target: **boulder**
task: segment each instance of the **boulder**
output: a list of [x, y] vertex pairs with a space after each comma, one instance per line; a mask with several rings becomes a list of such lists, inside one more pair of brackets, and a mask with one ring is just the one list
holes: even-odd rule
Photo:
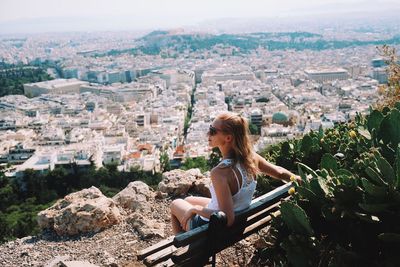
[[38, 214], [38, 224], [41, 229], [53, 229], [59, 236], [80, 234], [82, 233], [97, 232], [110, 226], [119, 223], [122, 218], [120, 211], [113, 200], [103, 195], [100, 190], [93, 186], [91, 188], [72, 193], [57, 201], [54, 205]]
[[143, 182], [139, 181], [136, 181], [129, 183], [127, 187], [114, 196], [113, 199], [117, 204], [124, 208], [129, 209], [133, 211], [151, 211], [152, 206], [150, 202], [152, 200], [155, 198], [155, 194], [148, 185]]
[[165, 230], [164, 230], [166, 226], [165, 223], [161, 223], [146, 217], [139, 213], [133, 213], [127, 218], [127, 222], [137, 231], [142, 239], [146, 239], [155, 237], [164, 238], [165, 238]]
[[162, 181], [158, 185], [158, 190], [163, 193], [166, 193], [171, 196], [178, 196], [182, 197], [188, 195], [189, 190], [192, 193], [201, 195], [206, 197], [210, 197], [209, 189], [210, 179], [206, 176], [202, 174], [198, 168], [192, 169], [186, 171], [178, 169], [163, 173]]

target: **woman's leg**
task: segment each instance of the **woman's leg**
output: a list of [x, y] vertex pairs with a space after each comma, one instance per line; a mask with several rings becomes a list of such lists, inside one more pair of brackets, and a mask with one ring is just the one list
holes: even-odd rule
[[184, 216], [186, 212], [187, 211], [193, 207], [193, 205], [189, 203], [189, 202], [182, 199], [175, 199], [171, 204], [170, 206], [171, 210], [171, 217], [172, 229], [174, 233], [174, 234], [178, 234], [179, 232], [186, 231], [188, 230], [186, 225], [182, 226], [181, 224], [184, 218]]
[[190, 196], [183, 199], [193, 205], [199, 205], [205, 207], [207, 206], [211, 199], [210, 198], [202, 197]]

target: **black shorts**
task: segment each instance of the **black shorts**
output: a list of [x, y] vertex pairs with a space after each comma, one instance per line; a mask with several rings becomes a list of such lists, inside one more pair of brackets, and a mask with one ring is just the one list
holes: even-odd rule
[[191, 219], [190, 224], [190, 230], [194, 229], [195, 228], [199, 227], [205, 224], [209, 223], [209, 221], [206, 221], [201, 218], [200, 215], [197, 214]]

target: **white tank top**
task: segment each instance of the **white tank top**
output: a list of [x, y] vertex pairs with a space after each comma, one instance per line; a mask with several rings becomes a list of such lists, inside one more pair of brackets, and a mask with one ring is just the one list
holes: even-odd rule
[[[239, 180], [237, 175], [233, 168], [233, 159], [224, 159], [217, 165], [219, 166], [223, 164], [226, 165], [231, 166], [233, 172], [237, 181], [238, 185], [238, 192], [232, 196], [233, 204], [233, 209], [235, 213], [245, 209], [249, 207], [253, 196], [255, 191], [257, 182], [253, 179], [247, 179], [247, 172], [238, 162], [235, 166], [241, 174], [242, 180], [242, 185], [240, 186]], [[211, 182], [210, 189], [211, 196], [211, 200], [206, 207], [213, 210], [220, 210], [217, 198], [214, 187]], [[202, 219], [207, 221], [210, 219], [201, 216]]]

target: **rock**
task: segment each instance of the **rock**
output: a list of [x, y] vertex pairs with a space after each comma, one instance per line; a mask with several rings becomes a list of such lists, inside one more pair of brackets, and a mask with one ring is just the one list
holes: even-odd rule
[[191, 191], [194, 193], [198, 194], [205, 197], [211, 197], [210, 190], [209, 191], [211, 180], [210, 182], [210, 178], [206, 177], [205, 178], [197, 179], [195, 182], [194, 187]]
[[100, 266], [91, 263], [87, 261], [61, 261], [60, 264], [61, 267], [98, 267]]
[[169, 197], [168, 196], [168, 194], [157, 190], [156, 192], [156, 196], [154, 196], [158, 199], [161, 199]]
[[129, 183], [127, 187], [114, 196], [113, 199], [116, 203], [124, 208], [127, 208], [133, 211], [139, 210], [144, 211], [150, 211], [152, 206], [149, 202], [150, 200], [154, 199], [155, 193], [151, 191], [151, 189], [148, 185], [143, 182], [139, 181], [136, 181]]
[[108, 258], [103, 262], [104, 266], [113, 267], [118, 267], [118, 264], [116, 263], [116, 259], [112, 257]]
[[70, 256], [69, 255], [66, 255], [62, 256], [57, 256], [53, 259], [48, 262], [43, 266], [47, 267], [58, 267], [59, 263], [65, 261], [69, 260]]
[[133, 228], [137, 231], [142, 239], [146, 239], [156, 237], [164, 238], [165, 234], [164, 230], [166, 226], [164, 223], [160, 223], [154, 220], [147, 218], [142, 215], [138, 213], [133, 213], [127, 220], [127, 222], [131, 224]]
[[249, 236], [253, 238], [250, 241], [253, 245], [255, 249], [262, 249], [273, 245], [273, 241], [272, 243], [271, 240], [267, 240], [270, 239], [269, 226], [265, 228], [264, 228], [259, 231], [257, 235], [255, 235]]
[[74, 235], [82, 233], [97, 232], [121, 221], [122, 217], [118, 208], [113, 200], [104, 196], [99, 189], [93, 186], [91, 188], [82, 190], [65, 196], [64, 199], [58, 201], [51, 207], [43, 211], [38, 214], [38, 224], [41, 229], [53, 229], [59, 236], [70, 235]]
[[161, 181], [158, 186], [158, 190], [163, 193], [167, 193], [169, 195], [182, 197], [187, 195], [190, 190], [193, 193], [198, 194], [209, 197], [210, 195], [208, 188], [209, 182], [209, 178], [203, 175], [198, 168], [192, 169], [186, 171], [178, 169], [163, 173], [163, 177]]

